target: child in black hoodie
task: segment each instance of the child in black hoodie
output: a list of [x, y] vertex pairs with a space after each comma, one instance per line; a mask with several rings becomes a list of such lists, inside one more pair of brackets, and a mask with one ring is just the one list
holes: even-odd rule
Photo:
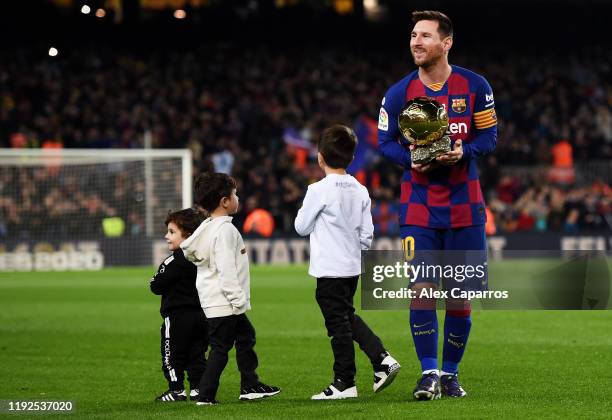
[[186, 260], [180, 245], [184, 240], [192, 234], [204, 219], [204, 214], [196, 210], [189, 208], [170, 213], [165, 222], [167, 229], [165, 239], [172, 254], [163, 261], [157, 272], [150, 281], [150, 289], [154, 294], [162, 295], [160, 312], [164, 320], [161, 329], [161, 346], [162, 370], [169, 384], [169, 389], [158, 397], [156, 401], [168, 402], [187, 401], [187, 396], [184, 387], [184, 371], [187, 371], [190, 385], [190, 397], [194, 400], [198, 398], [200, 381], [206, 366], [205, 353], [209, 343], [207, 321], [201, 306], [196, 287], [197, 270], [195, 265]]

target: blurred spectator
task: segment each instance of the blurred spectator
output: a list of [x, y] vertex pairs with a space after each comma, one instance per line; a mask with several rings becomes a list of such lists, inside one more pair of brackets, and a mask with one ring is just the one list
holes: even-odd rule
[[575, 174], [573, 162], [573, 149], [569, 141], [565, 139], [562, 139], [553, 146], [551, 150], [553, 160], [552, 163], [552, 167], [549, 173], [549, 180], [560, 185], [570, 185], [574, 183], [575, 179]]
[[271, 213], [264, 209], [258, 208], [248, 214], [243, 226], [243, 232], [246, 234], [253, 233], [265, 237], [271, 237], [274, 231], [274, 219]]
[[495, 220], [495, 216], [493, 212], [492, 213], [488, 205], [485, 209], [486, 213], [486, 219], [485, 232], [487, 236], [495, 235], [497, 233], [497, 229]]

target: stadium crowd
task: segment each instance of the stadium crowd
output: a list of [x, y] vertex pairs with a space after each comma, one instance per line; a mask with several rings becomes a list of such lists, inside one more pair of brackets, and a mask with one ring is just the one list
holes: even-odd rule
[[[337, 122], [355, 126], [361, 141], [374, 151], [376, 118], [384, 89], [413, 68], [407, 54], [389, 66], [389, 51], [369, 51], [366, 58], [356, 49], [340, 47], [327, 50], [311, 47], [288, 51], [265, 48], [244, 49], [225, 43], [185, 52], [169, 51], [140, 54], [107, 50], [70, 50], [57, 57], [34, 57], [32, 52], [4, 53], [0, 75], [0, 147], [143, 148], [143, 132], [150, 130], [155, 148], [191, 148], [198, 171], [212, 169], [232, 174], [238, 181], [243, 205], [236, 224], [240, 227], [251, 210], [264, 207], [275, 220], [275, 234], [293, 233], [293, 220], [309, 183], [322, 175], [315, 163], [313, 144], [322, 128]], [[612, 229], [611, 208], [612, 193], [608, 182], [586, 180], [574, 175], [563, 179], [538, 177], [528, 169], [536, 165], [556, 164], [555, 145], [566, 138], [570, 146], [570, 170], [575, 162], [612, 159], [612, 51], [594, 47], [572, 52], [543, 52], [536, 57], [518, 52], [487, 52], [488, 61], [463, 52], [453, 53], [451, 62], [485, 74], [494, 90], [499, 124], [498, 146], [494, 158], [484, 159], [481, 165], [483, 189], [499, 232], [549, 230], [573, 232], [583, 229]], [[87, 234], [87, 221], [120, 213], [130, 235], [143, 235], [138, 198], [142, 181], [118, 174], [112, 177], [114, 194], [104, 193], [98, 183], [64, 177], [62, 188], [47, 188], [45, 170], [0, 169], [0, 237], [23, 232], [24, 223], [31, 223], [39, 212], [55, 224]], [[370, 190], [374, 202], [373, 213], [378, 234], [395, 234], [398, 230], [395, 208], [401, 172], [370, 152], [354, 169]], [[524, 174], [505, 175], [506, 166], [524, 165]]]

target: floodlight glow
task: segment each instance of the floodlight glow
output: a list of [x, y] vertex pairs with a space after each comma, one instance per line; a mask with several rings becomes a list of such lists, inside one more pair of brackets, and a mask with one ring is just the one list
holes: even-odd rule
[[105, 17], [106, 13], [104, 9], [100, 8], [96, 10], [95, 16], [99, 18], [101, 18]]
[[363, 5], [365, 9], [369, 11], [377, 9], [379, 7], [378, 0], [364, 0]]
[[183, 19], [186, 17], [186, 13], [185, 10], [181, 9], [176, 9], [174, 13], [174, 17], [177, 19]]
[[52, 57], [57, 56], [59, 52], [55, 47], [51, 47], [50, 49], [49, 47], [48, 55]]
[[81, 13], [84, 14], [89, 14], [91, 12], [91, 8], [87, 5], [83, 5], [81, 9]]

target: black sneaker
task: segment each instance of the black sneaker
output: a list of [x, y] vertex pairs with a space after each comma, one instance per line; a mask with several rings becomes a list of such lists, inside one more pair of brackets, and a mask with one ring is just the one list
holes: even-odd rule
[[184, 390], [176, 391], [168, 390], [156, 398], [155, 397], [155, 401], [164, 402], [176, 402], [185, 401], [188, 399]]
[[201, 396], [196, 403], [196, 405], [200, 406], [211, 405], [218, 405], [219, 403], [218, 401], [213, 398], [212, 398]]
[[413, 392], [415, 399], [420, 400], [430, 400], [439, 399], [441, 394], [440, 391], [439, 381], [440, 381], [438, 374], [433, 372], [431, 373], [425, 374], [417, 381], [417, 385]]
[[316, 394], [311, 397], [312, 400], [333, 400], [338, 399], [357, 398], [358, 395], [356, 386], [354, 382], [350, 383], [346, 383], [339, 379], [335, 379], [333, 383], [320, 393]]
[[375, 393], [380, 391], [392, 383], [396, 376], [399, 372], [401, 366], [387, 351], [382, 355], [383, 359], [380, 364], [374, 367], [374, 378], [373, 389]]
[[189, 398], [190, 396], [190, 400], [198, 400], [199, 396], [199, 389], [197, 388], [192, 388], [190, 391]]
[[465, 397], [467, 394], [460, 385], [458, 381], [458, 374], [449, 374], [447, 375], [442, 375], [440, 380], [442, 393], [442, 395], [456, 398]]
[[281, 392], [280, 388], [274, 386], [270, 386], [260, 382], [253, 386], [241, 389], [239, 400], [255, 400], [273, 396]]

